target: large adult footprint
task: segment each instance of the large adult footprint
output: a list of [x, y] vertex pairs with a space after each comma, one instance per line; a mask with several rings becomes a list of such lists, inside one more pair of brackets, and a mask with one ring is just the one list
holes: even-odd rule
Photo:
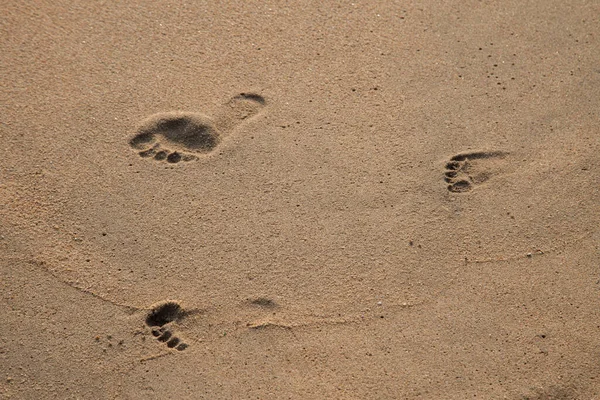
[[137, 132], [129, 142], [131, 147], [135, 149], [142, 158], [152, 158], [158, 161], [165, 160], [170, 163], [175, 163], [197, 159], [199, 155], [210, 153], [221, 143], [222, 139], [230, 133], [245, 120], [255, 115], [265, 106], [266, 102], [264, 98], [257, 94], [242, 93], [229, 100], [214, 120], [200, 113], [182, 112], [169, 112], [155, 114], [143, 121]]

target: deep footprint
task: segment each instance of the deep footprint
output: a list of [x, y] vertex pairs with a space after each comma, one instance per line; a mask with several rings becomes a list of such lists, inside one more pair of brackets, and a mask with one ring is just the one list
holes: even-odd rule
[[130, 146], [137, 151], [139, 156], [143, 158], [152, 158], [157, 161], [165, 161], [172, 164], [198, 159], [200, 155], [211, 153], [221, 142], [223, 137], [230, 133], [242, 122], [258, 113], [267, 103], [261, 95], [250, 93], [242, 93], [232, 98], [225, 106], [214, 122], [209, 118], [199, 113], [177, 112], [158, 113], [145, 120], [138, 129], [136, 134], [129, 141]]
[[148, 314], [146, 318], [146, 323], [151, 329], [151, 333], [160, 342], [166, 342], [167, 347], [181, 351], [186, 349], [189, 346], [174, 335], [169, 324], [179, 321], [185, 317], [186, 313], [178, 303], [171, 301], [160, 304], [154, 307]]
[[487, 152], [481, 151], [477, 152], [462, 153], [454, 156], [445, 165], [444, 179], [448, 184], [447, 188], [450, 192], [459, 193], [468, 192], [472, 190], [478, 185], [488, 180], [493, 174], [490, 170], [489, 165], [486, 167], [486, 161], [478, 161], [478, 160], [501, 159], [506, 157], [508, 153], [499, 151]]
[[194, 153], [209, 153], [220, 143], [220, 136], [211, 120], [201, 114], [177, 112], [155, 114], [144, 121], [138, 132], [129, 142], [132, 148], [139, 150], [138, 154], [144, 158], [152, 157], [158, 161], [166, 161], [173, 164], [182, 161], [189, 161], [195, 159]]

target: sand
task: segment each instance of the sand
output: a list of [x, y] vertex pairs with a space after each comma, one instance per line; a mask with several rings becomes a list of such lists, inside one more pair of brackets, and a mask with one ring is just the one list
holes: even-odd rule
[[600, 399], [600, 46], [600, 5], [592, 0], [277, 2], [160, 2], [3, 2], [1, 24], [0, 208], [0, 398], [14, 399]]

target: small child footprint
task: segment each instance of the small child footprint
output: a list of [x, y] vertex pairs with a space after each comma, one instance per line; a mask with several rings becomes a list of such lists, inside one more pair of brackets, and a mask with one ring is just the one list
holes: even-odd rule
[[186, 316], [186, 313], [178, 303], [171, 301], [158, 304], [154, 307], [146, 317], [146, 323], [151, 329], [152, 334], [159, 342], [166, 342], [167, 347], [181, 351], [186, 349], [189, 346], [179, 338], [173, 334], [171, 327], [173, 322], [178, 322]]
[[171, 112], [159, 113], [151, 116], [142, 123], [134, 137], [130, 139], [129, 143], [131, 147], [138, 151], [139, 156], [143, 158], [153, 158], [158, 161], [165, 160], [169, 163], [177, 163], [181, 161], [189, 161], [197, 159], [197, 155], [210, 153], [219, 145], [223, 138], [236, 128], [241, 122], [255, 115], [265, 106], [266, 102], [261, 95], [249, 93], [241, 93], [230, 100], [216, 118], [213, 120], [199, 113], [183, 112]]
[[475, 186], [484, 182], [491, 178], [494, 173], [494, 160], [498, 161], [504, 159], [508, 153], [499, 151], [489, 152], [480, 151], [482, 152], [474, 152], [464, 153], [453, 156], [445, 166], [445, 180], [448, 184], [447, 190], [459, 193], [471, 191]]

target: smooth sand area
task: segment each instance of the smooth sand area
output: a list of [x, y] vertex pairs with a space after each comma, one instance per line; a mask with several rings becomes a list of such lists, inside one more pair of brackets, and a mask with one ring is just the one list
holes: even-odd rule
[[428, 399], [600, 400], [600, 4], [594, 0], [276, 2], [254, 1], [10, 1], [0, 6], [0, 144], [0, 399]]

